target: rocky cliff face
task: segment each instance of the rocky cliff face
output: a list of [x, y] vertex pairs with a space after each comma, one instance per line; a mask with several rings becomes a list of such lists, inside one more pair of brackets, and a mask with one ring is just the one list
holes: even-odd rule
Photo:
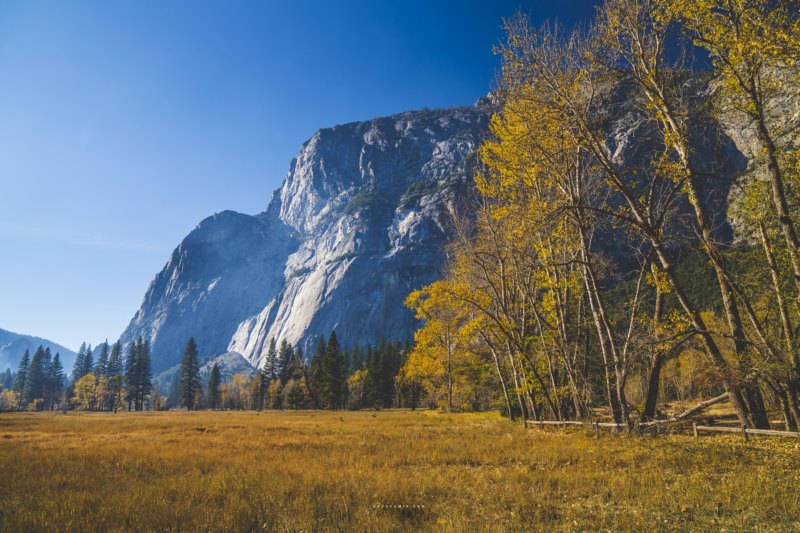
[[382, 336], [398, 339], [411, 337], [416, 322], [402, 302], [410, 291], [434, 280], [441, 271], [450, 215], [460, 193], [470, 186], [469, 170], [475, 161], [475, 150], [487, 129], [490, 110], [486, 101], [469, 108], [412, 112], [320, 130], [302, 146], [285, 180], [262, 215], [250, 216], [226, 211], [204, 220], [173, 253], [166, 266], [151, 283], [141, 307], [122, 336], [123, 343], [141, 335], [150, 341], [154, 372], [161, 372], [179, 362], [186, 339], [194, 335], [203, 356], [240, 352], [252, 365], [260, 366], [271, 337], [308, 348], [316, 336], [335, 330], [344, 344], [375, 342]]
[[193, 335], [206, 355], [223, 354], [240, 322], [257, 313], [282, 290], [284, 263], [296, 244], [289, 229], [278, 220], [265, 217], [257, 217], [226, 211], [207, 218], [194, 229], [175, 250], [163, 269], [150, 284], [141, 307], [121, 337], [125, 345], [140, 335], [150, 342], [154, 373], [158, 374], [179, 362], [187, 339]]

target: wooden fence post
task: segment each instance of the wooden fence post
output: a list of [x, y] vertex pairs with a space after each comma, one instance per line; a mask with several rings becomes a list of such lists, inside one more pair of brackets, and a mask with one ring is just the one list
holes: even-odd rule
[[742, 424], [742, 433], [745, 444], [746, 443], [748, 442], [748, 437], [746, 425]]
[[693, 425], [693, 435], [696, 439], [698, 437], [698, 433], [697, 426], [696, 422], [693, 422], [692, 427]]

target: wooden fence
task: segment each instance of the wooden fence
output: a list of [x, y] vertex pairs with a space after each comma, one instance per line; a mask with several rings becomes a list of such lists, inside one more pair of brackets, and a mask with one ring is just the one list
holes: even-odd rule
[[[577, 421], [528, 421], [526, 425], [532, 429], [538, 426], [542, 429], [546, 426], [556, 426], [565, 428], [569, 426], [578, 426], [596, 430], [597, 432], [601, 428], [608, 428], [620, 430], [634, 429], [645, 430], [662, 426], [668, 423], [680, 424], [682, 420], [667, 420], [647, 422], [636, 425], [629, 428], [626, 424], [605, 422]], [[692, 433], [694, 437], [698, 437], [700, 432], [736, 433], [742, 435], [746, 442], [750, 435], [777, 436], [800, 438], [800, 432], [782, 431], [775, 430], [755, 429], [720, 426], [702, 426], [692, 422]]]

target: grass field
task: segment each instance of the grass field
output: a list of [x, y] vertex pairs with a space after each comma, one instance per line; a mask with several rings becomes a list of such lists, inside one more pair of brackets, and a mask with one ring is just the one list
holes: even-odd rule
[[13, 413], [0, 415], [0, 531], [241, 530], [591, 530], [800, 530], [800, 450], [794, 439], [754, 439], [746, 445], [736, 436], [673, 437], [647, 438], [522, 429], [491, 415], [447, 415], [430, 412], [383, 411], [379, 412], [233, 412], [82, 414]]

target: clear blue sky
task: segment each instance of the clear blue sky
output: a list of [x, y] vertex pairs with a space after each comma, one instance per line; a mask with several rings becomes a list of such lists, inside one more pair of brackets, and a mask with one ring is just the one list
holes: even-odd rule
[[204, 217], [227, 208], [253, 214], [263, 210], [272, 191], [278, 187], [301, 143], [321, 127], [417, 108], [470, 104], [489, 90], [499, 65], [491, 47], [502, 39], [501, 20], [521, 8], [537, 20], [556, 17], [567, 25], [591, 16], [593, 0], [313, 1], [302, 2], [165, 0], [59, 1], [4, 0], [0, 5], [0, 328], [45, 337], [74, 349], [84, 340], [116, 339], [136, 311], [151, 279], [162, 268], [173, 248]]

